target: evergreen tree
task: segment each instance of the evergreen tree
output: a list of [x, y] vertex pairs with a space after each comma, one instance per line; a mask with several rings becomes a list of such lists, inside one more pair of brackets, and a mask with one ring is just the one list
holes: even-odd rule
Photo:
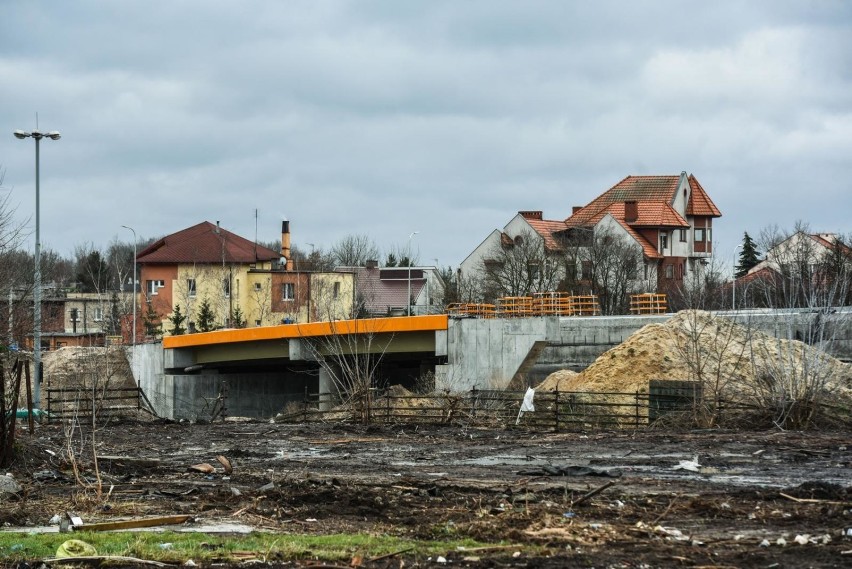
[[157, 338], [160, 334], [160, 320], [159, 316], [153, 307], [151, 303], [148, 303], [146, 311], [143, 315], [143, 324], [146, 338]]
[[174, 311], [172, 315], [169, 319], [172, 325], [172, 329], [169, 331], [173, 335], [181, 335], [186, 332], [186, 328], [184, 327], [184, 323], [187, 317], [182, 313], [179, 305], [175, 305]]
[[198, 315], [198, 327], [200, 332], [207, 332], [214, 329], [215, 316], [212, 310], [208, 299], [205, 297], [200, 305]]
[[242, 312], [240, 307], [238, 305], [232, 312], [230, 316], [230, 325], [235, 328], [246, 328], [246, 322], [245, 317]]
[[746, 231], [745, 233], [739, 257], [739, 261], [736, 267], [735, 277], [739, 278], [745, 276], [749, 270], [760, 262], [759, 258], [760, 254], [757, 249], [755, 243]]
[[388, 254], [385, 264], [386, 267], [396, 267], [398, 262], [396, 256], [392, 252]]

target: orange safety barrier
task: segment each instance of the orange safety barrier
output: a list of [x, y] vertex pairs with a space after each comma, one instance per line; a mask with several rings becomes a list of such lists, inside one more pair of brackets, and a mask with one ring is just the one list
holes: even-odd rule
[[484, 318], [494, 318], [496, 314], [496, 310], [495, 305], [483, 303], [452, 303], [446, 307], [448, 316], [461, 317]]
[[560, 316], [568, 314], [569, 302], [569, 297], [568, 293], [562, 292], [542, 292], [533, 294], [533, 309], [536, 315], [548, 316], [549, 315], [555, 315]]
[[505, 317], [528, 317], [534, 315], [533, 306], [533, 297], [504, 297], [498, 299], [498, 311], [500, 316]]
[[667, 298], [665, 294], [649, 293], [642, 293], [644, 294], [631, 295], [630, 302], [630, 313], [637, 315], [662, 314], [667, 313]]
[[585, 295], [583, 296], [572, 296], [568, 298], [568, 316], [597, 316], [601, 314], [599, 303], [596, 295]]

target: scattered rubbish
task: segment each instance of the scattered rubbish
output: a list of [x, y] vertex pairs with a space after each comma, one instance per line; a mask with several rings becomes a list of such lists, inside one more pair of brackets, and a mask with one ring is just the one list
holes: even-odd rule
[[516, 420], [516, 425], [519, 424], [521, 418], [525, 412], [534, 412], [535, 409], [533, 401], [535, 393], [535, 388], [529, 387], [526, 392], [520, 407], [519, 413]]
[[57, 514], [56, 513], [49, 521], [49, 525], [59, 525], [62, 517]]
[[224, 469], [226, 474], [229, 475], [233, 472], [233, 466], [230, 460], [224, 456], [220, 455], [216, 457], [218, 462], [222, 465]]
[[845, 529], [844, 535], [847, 537], [852, 537], [852, 527], [848, 528]]
[[616, 481], [610, 481], [605, 484], [587, 493], [572, 503], [572, 506], [576, 506], [581, 504], [603, 491], [608, 488], [614, 485]]
[[23, 544], [14, 544], [10, 547], [10, 551], [15, 552], [23, 550], [24, 547]]
[[785, 538], [781, 537], [779, 537], [776, 541], [776, 545], [782, 546], [786, 546], [787, 543]]
[[573, 512], [570, 511], [568, 512], [563, 513], [563, 517], [566, 518], [570, 519], [575, 517], [577, 515]]
[[616, 508], [619, 509], [623, 508], [625, 507], [625, 503], [620, 500], [615, 500], [612, 505]]
[[516, 504], [519, 503], [536, 503], [540, 500], [535, 494], [531, 493], [526, 493], [522, 494], [517, 494], [512, 497], [512, 502]]
[[184, 566], [186, 566], [193, 567], [197, 565], [192, 559], [188, 559], [184, 564]]
[[97, 552], [94, 546], [84, 541], [75, 539], [71, 539], [62, 543], [57, 550], [56, 555], [57, 558], [86, 557], [96, 556]]
[[810, 536], [808, 535], [798, 535], [794, 538], [794, 542], [800, 545], [805, 545], [809, 543], [809, 540]]
[[602, 524], [600, 523], [592, 523], [587, 526], [591, 529], [600, 529], [602, 526]]
[[315, 518], [308, 518], [304, 521], [309, 522], [316, 522], [319, 521]]
[[673, 470], [685, 470], [693, 472], [700, 472], [700, 465], [698, 461], [698, 456], [696, 455], [693, 460], [683, 460], [679, 462], [676, 466], [672, 467]]
[[270, 483], [264, 485], [259, 488], [258, 489], [259, 492], [265, 492], [273, 490], [275, 490], [276, 486], [275, 486], [274, 482], [268, 482]]
[[769, 547], [770, 545], [770, 541], [769, 543], [768, 539], [763, 539], [759, 545], [761, 547]]
[[436, 559], [436, 562], [439, 563], [447, 563], [447, 559], [446, 558], [442, 556], [438, 556]]
[[520, 551], [516, 551], [514, 552], [513, 553], [513, 558], [517, 558], [520, 557], [521, 553]]
[[11, 476], [5, 475], [0, 475], [0, 494], [8, 494], [6, 493], [15, 494], [21, 492], [22, 488], [18, 482], [14, 480]]
[[173, 549], [173, 543], [169, 542], [165, 542], [167, 543], [162, 543], [158, 544], [158, 547], [163, 550], [169, 550]]
[[621, 471], [615, 470], [598, 469], [586, 466], [578, 466], [574, 465], [566, 466], [547, 466], [519, 471], [518, 470], [517, 475], [536, 476], [590, 476], [611, 477], [615, 478], [621, 476]]
[[233, 497], [238, 497], [242, 495], [242, 492], [237, 488], [232, 486], [231, 488], [230, 486], [230, 491]]
[[193, 471], [202, 473], [207, 474], [211, 474], [215, 472], [215, 468], [211, 465], [207, 463], [196, 464], [188, 467], [188, 471]]

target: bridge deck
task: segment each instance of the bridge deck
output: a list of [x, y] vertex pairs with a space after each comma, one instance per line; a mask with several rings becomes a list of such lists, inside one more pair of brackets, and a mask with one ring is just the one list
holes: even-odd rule
[[348, 334], [380, 334], [448, 330], [448, 318], [446, 314], [436, 315], [348, 320], [294, 324], [290, 324], [240, 329], [230, 329], [168, 337], [163, 339], [163, 347], [167, 349], [193, 347], [256, 341], [314, 337]]

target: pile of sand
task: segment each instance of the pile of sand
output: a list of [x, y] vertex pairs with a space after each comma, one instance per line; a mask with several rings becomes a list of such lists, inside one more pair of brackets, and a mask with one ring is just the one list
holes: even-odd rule
[[124, 347], [120, 346], [109, 347], [64, 347], [53, 351], [43, 352], [44, 384], [47, 388], [61, 389], [91, 386], [93, 381], [97, 381], [100, 386], [106, 382], [111, 387], [136, 387]]
[[821, 350], [798, 341], [777, 339], [764, 333], [703, 311], [681, 311], [664, 324], [649, 324], [634, 333], [625, 342], [601, 355], [585, 371], [572, 376], [565, 370], [552, 373], [537, 388], [543, 390], [613, 392], [647, 392], [649, 379], [698, 381], [724, 396], [751, 395], [765, 388], [768, 381], [788, 383], [788, 391], [795, 391], [798, 377], [824, 377], [826, 389], [852, 396], [852, 365], [842, 363]]

